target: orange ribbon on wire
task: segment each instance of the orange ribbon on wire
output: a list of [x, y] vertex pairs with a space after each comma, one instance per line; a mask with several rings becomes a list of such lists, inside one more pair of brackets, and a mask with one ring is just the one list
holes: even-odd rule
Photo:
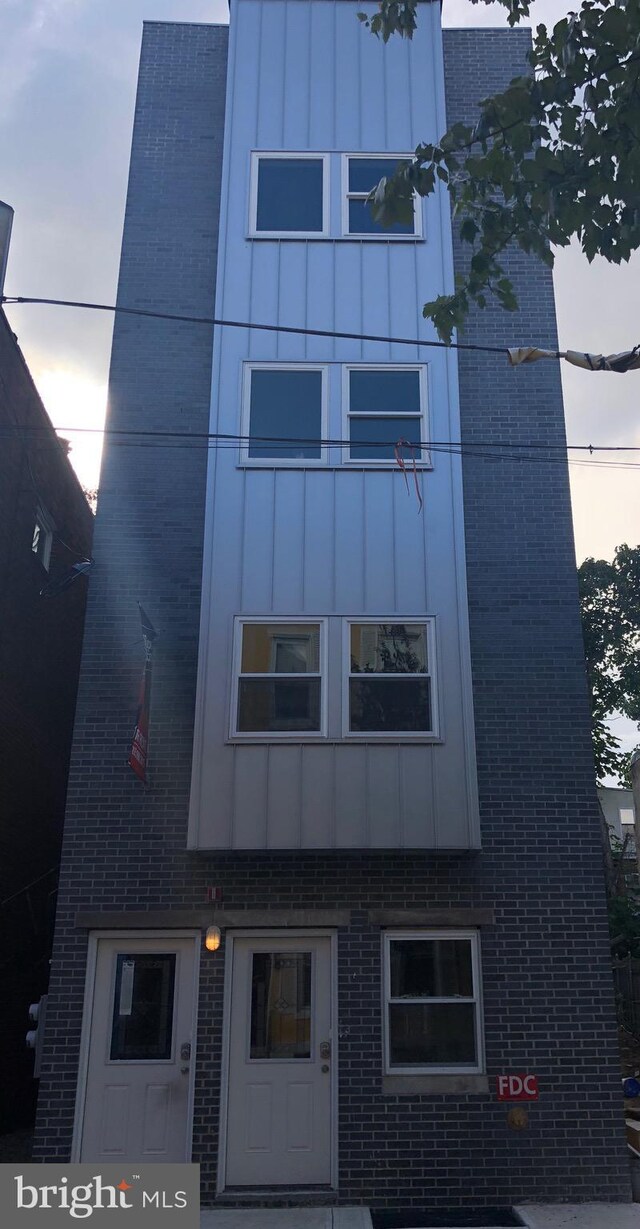
[[399, 439], [394, 447], [394, 453], [397, 464], [404, 477], [408, 495], [410, 493], [407, 472], [405, 462], [399, 450], [403, 447], [407, 447], [411, 455], [413, 477], [420, 513], [423, 508], [423, 500], [418, 481], [418, 475], [415, 452], [415, 446], [409, 441], [405, 439]]

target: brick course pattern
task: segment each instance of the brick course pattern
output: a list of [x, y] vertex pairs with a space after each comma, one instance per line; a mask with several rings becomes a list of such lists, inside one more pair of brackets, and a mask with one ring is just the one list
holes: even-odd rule
[[[185, 851], [196, 671], [206, 453], [202, 448], [111, 446], [106, 447], [95, 547], [97, 567], [91, 593], [67, 821], [48, 1036], [35, 1147], [39, 1160], [68, 1159], [72, 1130], [86, 957], [86, 934], [73, 927], [77, 909], [202, 908], [208, 884], [222, 887], [224, 908], [350, 908], [351, 924], [339, 932], [340, 1139], [339, 1201], [382, 1206], [498, 1206], [522, 1200], [629, 1199], [629, 1184], [623, 1132], [599, 832], [565, 463], [465, 458], [465, 516], [483, 851], [476, 855], [377, 853], [208, 854]], [[150, 23], [145, 27], [118, 301], [206, 315], [213, 305], [226, 42], [224, 28]], [[380, 928], [369, 923], [368, 909], [493, 907], [497, 922], [481, 931], [487, 1068], [491, 1078], [503, 1071], [534, 1071], [542, 1089], [526, 1131], [512, 1133], [493, 1094], [382, 1096]], [[207, 327], [121, 319], [116, 323], [111, 380], [111, 426], [207, 431], [211, 338]], [[459, 363], [464, 443], [564, 441], [559, 374], [553, 366], [512, 373], [500, 357], [476, 355]], [[224, 950], [202, 958], [193, 1159], [201, 1163], [204, 1205], [214, 1199], [218, 1136]], [[459, 118], [476, 99], [522, 70], [527, 36], [493, 31], [446, 31], [445, 40], [449, 118]], [[468, 338], [503, 344], [506, 337], [553, 346], [556, 328], [549, 272], [516, 254], [509, 261], [523, 305], [516, 318], [491, 310], [473, 318]], [[141, 660], [137, 599], [159, 630], [152, 704], [151, 784], [145, 791], [126, 767]]]

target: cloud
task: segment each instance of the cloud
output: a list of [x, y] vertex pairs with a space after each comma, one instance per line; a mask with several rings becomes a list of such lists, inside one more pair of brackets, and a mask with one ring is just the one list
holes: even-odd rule
[[69, 30], [69, 24], [86, 0], [3, 0], [2, 8], [3, 34], [0, 46], [0, 112], [4, 125], [10, 120], [10, 112], [24, 89], [37, 71], [42, 60], [50, 50], [63, 45]]

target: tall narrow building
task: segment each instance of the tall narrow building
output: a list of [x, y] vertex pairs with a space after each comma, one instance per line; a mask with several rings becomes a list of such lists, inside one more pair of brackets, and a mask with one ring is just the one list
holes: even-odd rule
[[[474, 117], [478, 100], [526, 69], [528, 31], [441, 30], [439, 4], [421, 4], [415, 39], [381, 44], [359, 25], [356, 0], [232, 0], [230, 25], [145, 24], [118, 295], [119, 306], [186, 318], [116, 316], [109, 411], [71, 783], [36, 1144], [40, 1160], [200, 1161], [204, 1203], [325, 1201], [383, 1207], [507, 1207], [523, 1200], [628, 1199], [598, 814], [573, 550], [560, 379], [554, 365], [512, 372], [502, 355], [400, 343], [392, 338], [435, 339], [420, 305], [452, 287], [458, 252], [445, 191], [416, 203], [412, 220], [382, 231], [364, 203], [369, 189], [422, 141], [435, 141], [450, 121]], [[516, 318], [492, 309], [474, 315], [465, 338], [493, 348], [521, 340], [556, 347], [551, 273], [517, 253], [508, 259], [521, 304]], [[143, 655], [138, 602], [155, 629], [145, 785], [128, 764]], [[513, 1131], [498, 1076], [526, 1075], [531, 1101]]]

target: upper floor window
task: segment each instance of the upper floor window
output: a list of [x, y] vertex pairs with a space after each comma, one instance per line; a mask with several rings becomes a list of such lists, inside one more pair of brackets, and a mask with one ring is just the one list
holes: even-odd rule
[[32, 537], [32, 551], [44, 568], [48, 571], [50, 562], [53, 540], [53, 524], [45, 509], [38, 505]]
[[253, 153], [252, 158], [250, 231], [253, 236], [276, 237], [320, 237], [328, 232], [328, 155], [322, 154], [290, 153]]
[[324, 734], [324, 723], [322, 685], [324, 650], [324, 622], [302, 622], [286, 619], [278, 621], [238, 620], [236, 637], [237, 689], [232, 718], [232, 734], [249, 734], [253, 735]]
[[388, 1073], [479, 1072], [483, 1066], [480, 997], [479, 935], [474, 931], [391, 932], [385, 936], [386, 1069]]
[[345, 155], [343, 161], [343, 234], [370, 238], [375, 237], [385, 238], [406, 236], [415, 238], [421, 236], [421, 214], [418, 197], [414, 194], [413, 220], [407, 222], [395, 222], [387, 227], [376, 221], [367, 202], [368, 195], [377, 185], [382, 178], [389, 178], [394, 174], [400, 163], [411, 159], [411, 155], [399, 156], [365, 154], [367, 155]]
[[401, 440], [415, 446], [414, 456], [417, 461], [428, 462], [428, 453], [419, 446], [427, 437], [426, 418], [426, 383], [424, 367], [392, 367], [387, 366], [347, 367], [344, 394], [347, 411], [347, 432], [350, 443], [348, 460], [371, 463], [387, 463], [396, 461], [396, 446]]
[[347, 734], [422, 736], [435, 734], [435, 705], [433, 693], [433, 622], [400, 622], [348, 621], [349, 653], [348, 695], [345, 707], [348, 714]]
[[321, 439], [326, 435], [326, 368], [307, 365], [246, 364], [245, 368], [242, 434], [244, 442], [242, 455], [244, 460], [262, 462], [295, 463], [323, 461]]

